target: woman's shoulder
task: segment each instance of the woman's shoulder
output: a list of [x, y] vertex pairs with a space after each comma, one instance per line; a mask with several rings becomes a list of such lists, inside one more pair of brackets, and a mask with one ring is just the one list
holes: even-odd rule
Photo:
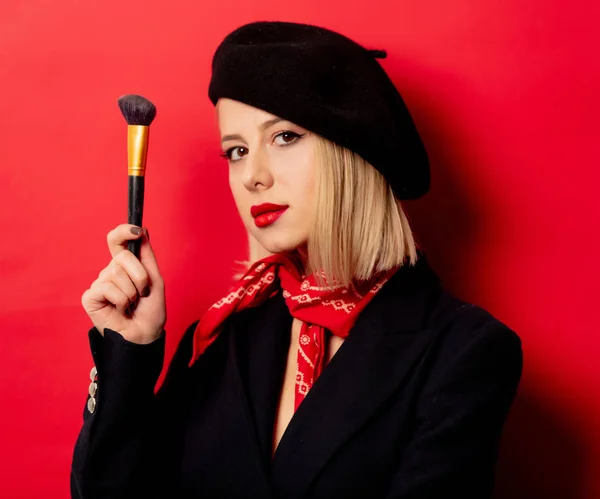
[[381, 290], [384, 296], [381, 301], [383, 305], [381, 312], [400, 328], [433, 330], [435, 337], [443, 342], [442, 347], [448, 350], [449, 355], [453, 350], [457, 353], [469, 345], [479, 343], [498, 342], [504, 345], [510, 350], [521, 350], [521, 340], [517, 332], [481, 305], [462, 299], [448, 288], [429, 262], [429, 258], [424, 251], [420, 250], [418, 259], [414, 265], [403, 266]]
[[520, 338], [517, 332], [483, 306], [460, 298], [444, 287], [430, 306], [429, 313], [427, 320], [429, 327], [447, 328], [449, 336], [456, 336], [465, 340], [472, 339], [479, 336], [484, 337], [491, 334], [505, 336], [507, 341], [520, 343]]
[[431, 350], [440, 352], [439, 358], [444, 361], [461, 356], [477, 355], [488, 357], [495, 354], [518, 357], [522, 354], [521, 340], [517, 332], [481, 305], [463, 299], [450, 290], [430, 264], [427, 255], [421, 251], [415, 265], [402, 267], [381, 290], [382, 296], [380, 300], [381, 306], [374, 309], [374, 313], [384, 316], [383, 324], [393, 324], [393, 329], [421, 331], [434, 341]]
[[521, 375], [523, 360], [522, 342], [518, 333], [482, 306], [459, 298], [446, 289], [442, 289], [431, 308], [427, 318], [427, 328], [435, 331], [435, 352], [433, 370], [446, 373], [459, 372], [466, 370], [474, 374], [495, 371], [500, 376], [505, 376], [518, 381]]

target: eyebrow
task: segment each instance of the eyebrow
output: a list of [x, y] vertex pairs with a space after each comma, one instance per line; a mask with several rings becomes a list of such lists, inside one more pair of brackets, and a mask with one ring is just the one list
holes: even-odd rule
[[[261, 124], [259, 128], [263, 131], [267, 129], [271, 126], [277, 123], [285, 121], [283, 118], [278, 117], [268, 120]], [[233, 134], [229, 135], [225, 135], [221, 140], [221, 144], [229, 140], [244, 140], [242, 136], [238, 134]]]

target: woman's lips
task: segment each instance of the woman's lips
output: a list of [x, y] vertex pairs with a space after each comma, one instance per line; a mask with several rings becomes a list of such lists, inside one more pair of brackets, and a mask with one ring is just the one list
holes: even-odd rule
[[276, 221], [287, 209], [289, 207], [285, 207], [275, 211], [270, 211], [259, 215], [254, 218], [255, 225], [258, 227], [264, 227], [269, 225]]

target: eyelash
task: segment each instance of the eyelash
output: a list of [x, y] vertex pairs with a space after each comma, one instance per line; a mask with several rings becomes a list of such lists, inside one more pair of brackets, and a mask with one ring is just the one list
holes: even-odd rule
[[[285, 134], [290, 134], [296, 137], [296, 140], [293, 141], [281, 146], [282, 147], [286, 147], [296, 143], [299, 139], [306, 134], [300, 134], [290, 131], [283, 131], [276, 135], [275, 138]], [[234, 150], [244, 146], [235, 146], [230, 148], [224, 152], [220, 153], [219, 155], [224, 158], [231, 161], [239, 161], [238, 159], [234, 160], [231, 159], [231, 155]]]

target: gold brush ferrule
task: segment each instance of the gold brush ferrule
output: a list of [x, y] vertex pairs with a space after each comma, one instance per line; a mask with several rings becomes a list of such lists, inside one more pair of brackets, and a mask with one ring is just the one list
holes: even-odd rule
[[132, 176], [145, 176], [146, 160], [148, 144], [149, 127], [141, 125], [128, 125], [128, 139], [127, 143], [128, 147], [128, 175]]

